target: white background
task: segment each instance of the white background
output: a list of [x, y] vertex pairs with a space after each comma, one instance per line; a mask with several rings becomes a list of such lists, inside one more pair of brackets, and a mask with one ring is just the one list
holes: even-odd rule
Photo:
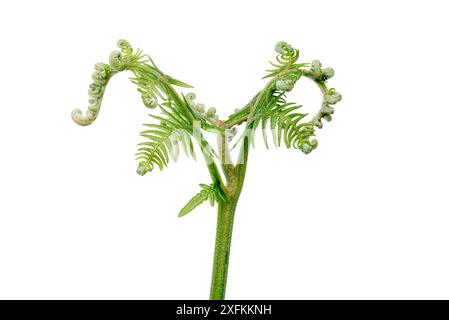
[[[261, 79], [274, 56], [273, 44], [284, 39], [301, 50], [301, 61], [308, 62], [316, 58], [337, 71], [330, 84], [343, 94], [343, 101], [337, 105], [334, 120], [318, 133], [320, 147], [307, 157], [297, 150], [265, 150], [260, 138], [251, 152], [247, 179], [237, 211], [227, 294], [228, 299], [344, 299], [449, 298], [448, 133], [449, 106], [447, 89], [449, 70], [448, 26], [446, 1], [222, 1], [125, 1], [25, 1], [3, 2], [0, 6], [0, 117], [0, 298], [68, 298], [204, 299], [208, 297], [215, 227], [215, 210], [205, 205], [182, 219], [177, 218], [178, 211], [198, 189], [198, 183], [210, 183], [204, 163], [183, 157], [165, 170], [140, 177], [135, 172], [134, 152], [148, 111], [125, 73], [111, 80], [98, 121], [85, 129], [74, 124], [69, 117], [75, 107], [87, 108], [87, 89], [95, 61], [106, 61], [118, 38], [124, 38], [149, 53], [164, 72], [194, 85], [198, 101], [217, 108], [222, 118], [243, 105], [266, 83]], [[289, 99], [305, 105], [304, 109], [312, 113], [319, 105], [319, 91], [307, 80], [301, 80]]]

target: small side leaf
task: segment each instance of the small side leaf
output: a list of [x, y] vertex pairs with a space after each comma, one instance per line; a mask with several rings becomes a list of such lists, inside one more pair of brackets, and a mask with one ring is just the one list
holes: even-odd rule
[[181, 210], [178, 217], [182, 217], [192, 211], [198, 206], [207, 200], [209, 200], [211, 206], [214, 206], [215, 202], [227, 202], [226, 197], [221, 189], [215, 184], [208, 185], [204, 184], [199, 184], [202, 190], [191, 199]]
[[181, 217], [189, 213], [195, 209], [198, 206], [208, 199], [210, 194], [209, 186], [206, 187], [208, 188], [204, 188], [189, 201], [181, 210], [178, 216], [179, 217]]

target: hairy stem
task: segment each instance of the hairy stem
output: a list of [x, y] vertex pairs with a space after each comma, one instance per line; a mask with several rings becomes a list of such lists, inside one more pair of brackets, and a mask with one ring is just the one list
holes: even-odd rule
[[237, 203], [237, 199], [232, 199], [225, 203], [220, 201], [218, 205], [217, 226], [216, 232], [215, 249], [213, 264], [212, 280], [211, 284], [210, 299], [213, 300], [224, 300], [225, 295], [230, 254], [232, 233], [235, 211]]
[[225, 296], [229, 262], [233, 227], [235, 212], [239, 197], [242, 191], [246, 170], [248, 157], [249, 145], [248, 137], [244, 137], [238, 162], [233, 171], [229, 173], [227, 189], [229, 190], [228, 202], [218, 202], [217, 223], [212, 278], [210, 296], [210, 300], [225, 300]]

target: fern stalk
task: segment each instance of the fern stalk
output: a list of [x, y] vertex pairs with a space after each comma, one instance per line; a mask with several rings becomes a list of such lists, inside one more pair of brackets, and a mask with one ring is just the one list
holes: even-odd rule
[[[248, 162], [249, 146], [254, 144], [255, 130], [260, 126], [265, 144], [268, 148], [267, 125], [271, 131], [275, 146], [280, 146], [283, 140], [286, 147], [298, 149], [307, 154], [316, 149], [318, 142], [314, 137], [316, 128], [321, 129], [323, 125], [322, 120], [331, 121], [334, 110], [332, 106], [341, 100], [341, 95], [332, 88], [328, 88], [325, 82], [335, 74], [332, 68], [321, 68], [321, 64], [317, 59], [310, 64], [297, 63], [300, 51], [283, 42], [277, 43], [275, 47], [277, 54], [273, 67], [265, 78], [271, 78], [265, 86], [241, 109], [236, 111], [226, 119], [220, 120], [215, 108], [205, 109], [204, 105], [195, 101], [196, 97], [195, 93], [181, 94], [175, 88], [192, 88], [192, 86], [166, 75], [156, 66], [151, 58], [140, 50], [134, 50], [126, 40], [118, 40], [119, 51], [113, 51], [109, 58], [109, 64], [101, 63], [96, 64], [89, 91], [89, 106], [85, 115], [78, 108], [72, 112], [72, 119], [78, 124], [84, 126], [92, 124], [98, 116], [106, 87], [112, 77], [123, 71], [130, 71], [133, 75], [130, 81], [137, 86], [144, 105], [150, 109], [159, 108], [161, 115], [149, 114], [154, 123], [145, 124], [145, 130], [140, 135], [147, 140], [140, 143], [136, 157], [139, 162], [137, 173], [143, 176], [157, 167], [162, 171], [171, 160], [177, 161], [180, 147], [184, 149], [185, 154], [195, 159], [194, 143], [196, 142], [202, 154], [212, 181], [210, 184], [200, 184], [201, 190], [179, 211], [179, 217], [183, 217], [208, 200], [211, 206], [218, 204], [216, 234], [210, 295], [210, 299], [216, 300], [225, 299], [233, 226], [236, 209], [243, 188]], [[302, 76], [308, 78], [316, 83], [323, 96], [323, 102], [317, 114], [308, 121], [303, 121], [307, 114], [299, 112], [301, 106], [287, 101], [287, 95]], [[203, 132], [211, 132], [217, 136], [218, 151], [214, 150], [210, 144], [204, 137]], [[232, 149], [228, 144], [236, 135], [238, 126], [242, 126], [244, 130]], [[231, 160], [231, 150], [238, 146], [240, 150], [237, 163], [233, 164]]]
[[210, 300], [221, 300], [225, 299], [225, 295], [231, 247], [231, 242], [234, 219], [238, 199], [231, 199], [227, 203], [219, 202], [218, 205], [216, 233], [215, 246], [214, 252], [212, 278], [210, 292]]

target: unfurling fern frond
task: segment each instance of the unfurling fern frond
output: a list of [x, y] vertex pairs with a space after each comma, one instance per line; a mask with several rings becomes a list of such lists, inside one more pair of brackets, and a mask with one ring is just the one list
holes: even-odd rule
[[162, 112], [161, 116], [150, 115], [151, 118], [159, 121], [159, 124], [144, 124], [148, 129], [141, 132], [141, 136], [150, 140], [141, 143], [135, 158], [140, 161], [137, 172], [140, 176], [152, 171], [156, 165], [161, 171], [168, 163], [170, 158], [176, 161], [179, 154], [179, 145], [181, 145], [186, 155], [190, 155], [195, 158], [194, 148], [192, 141], [192, 128], [190, 120], [188, 119], [174, 107], [170, 100], [161, 104], [160, 108]]
[[[310, 69], [304, 68], [310, 64], [298, 64], [299, 50], [293, 48], [285, 42], [278, 42], [275, 47], [277, 63], [270, 63], [275, 69], [267, 70], [269, 74], [264, 78], [272, 78], [265, 88], [261, 91], [241, 110], [232, 115], [225, 121], [225, 125], [232, 126], [248, 121], [242, 138], [247, 137], [253, 146], [255, 131], [261, 123], [264, 142], [268, 148], [266, 128], [269, 122], [275, 146], [280, 146], [282, 139], [288, 148], [293, 147], [307, 154], [314, 150], [318, 146], [318, 141], [312, 138], [315, 134], [315, 128], [323, 128], [322, 120], [331, 121], [334, 110], [332, 106], [342, 99], [341, 95], [333, 89], [328, 89], [325, 82], [334, 76], [334, 71], [331, 67], [322, 69], [321, 63], [317, 60], [312, 61]], [[299, 123], [306, 115], [295, 111], [301, 107], [285, 101], [285, 94], [292, 90], [296, 83], [303, 76], [312, 79], [319, 87], [323, 96], [323, 102], [317, 114], [309, 122]]]
[[93, 123], [97, 117], [100, 110], [105, 89], [110, 79], [116, 74], [128, 70], [135, 74], [131, 81], [138, 86], [138, 90], [141, 94], [144, 105], [150, 108], [154, 108], [158, 106], [159, 102], [158, 98], [164, 101], [170, 100], [174, 101], [177, 109], [186, 116], [190, 116], [187, 108], [176, 92], [171, 86], [173, 85], [179, 87], [192, 88], [192, 86], [168, 76], [158, 69], [150, 57], [138, 49], [134, 50], [126, 40], [120, 39], [117, 44], [121, 51], [113, 51], [109, 56], [109, 64], [98, 63], [94, 66], [96, 71], [92, 74], [93, 83], [91, 83], [89, 90], [89, 107], [84, 115], [80, 109], [76, 109], [71, 113], [72, 118], [77, 124], [85, 126]]
[[193, 197], [181, 210], [178, 216], [181, 217], [187, 214], [192, 211], [198, 206], [204, 202], [208, 200], [213, 207], [216, 202], [221, 201], [226, 203], [226, 197], [220, 187], [215, 184], [208, 185], [200, 184], [202, 190]]
[[109, 56], [109, 64], [98, 63], [94, 66], [96, 70], [92, 76], [93, 82], [90, 86], [89, 95], [89, 107], [85, 115], [78, 108], [72, 112], [72, 118], [78, 124], [83, 126], [92, 124], [98, 115], [106, 87], [110, 79], [117, 73], [128, 70], [135, 76], [130, 80], [138, 86], [138, 90], [141, 94], [144, 105], [152, 109], [159, 106], [162, 113], [161, 117], [149, 115], [160, 123], [145, 125], [149, 128], [140, 134], [150, 140], [140, 144], [137, 157], [140, 161], [137, 173], [143, 175], [157, 166], [162, 170], [168, 163], [170, 157], [176, 160], [179, 152], [179, 143], [183, 147], [186, 153], [195, 157], [191, 136], [193, 132], [193, 123], [196, 119], [194, 114], [189, 105], [175, 90], [172, 86], [191, 88], [191, 86], [181, 81], [175, 79], [165, 74], [156, 66], [151, 58], [138, 49], [134, 50], [126, 40], [119, 40], [117, 44], [121, 51], [113, 51]]

